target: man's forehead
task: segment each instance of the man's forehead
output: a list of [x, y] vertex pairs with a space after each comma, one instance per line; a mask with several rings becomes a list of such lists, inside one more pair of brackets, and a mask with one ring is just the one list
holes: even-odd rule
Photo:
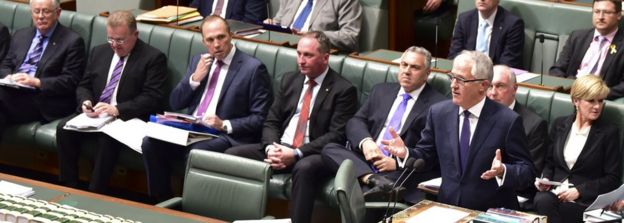
[[418, 53], [412, 52], [407, 52], [403, 54], [401, 58], [401, 62], [410, 65], [423, 65], [424, 63], [424, 56]]

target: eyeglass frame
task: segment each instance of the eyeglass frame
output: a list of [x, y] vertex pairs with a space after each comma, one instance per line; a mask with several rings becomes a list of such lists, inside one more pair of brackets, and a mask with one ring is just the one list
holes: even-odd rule
[[617, 14], [619, 12], [615, 11], [607, 10], [602, 10], [596, 9], [591, 11], [593, 12], [591, 13], [598, 15], [612, 16]]
[[455, 80], [456, 80], [458, 84], [463, 85], [467, 83], [482, 81], [485, 81], [489, 79], [475, 79], [467, 80], [460, 76], [458, 76], [456, 75], [451, 72], [446, 72], [448, 73], [445, 73], [449, 78], [451, 82]]
[[125, 38], [122, 40], [110, 38], [107, 38], [107, 42], [112, 45], [114, 43], [119, 46], [123, 45], [128, 41]]

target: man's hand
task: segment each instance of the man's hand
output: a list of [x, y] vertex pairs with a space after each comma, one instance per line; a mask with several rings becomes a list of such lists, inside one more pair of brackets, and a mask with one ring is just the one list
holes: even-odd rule
[[202, 121], [202, 124], [215, 129], [219, 131], [223, 131], [225, 130], [223, 127], [223, 120], [218, 117], [219, 116], [213, 115], [206, 115]]
[[437, 10], [437, 9], [440, 5], [442, 1], [443, 0], [428, 0], [423, 8], [423, 11], [427, 12], [431, 12]]
[[266, 24], [271, 24], [276, 25], [273, 23], [273, 19], [269, 18], [266, 19], [262, 22]]
[[617, 212], [623, 209], [624, 207], [624, 200], [618, 200], [616, 201], [612, 204], [609, 206], [609, 210], [616, 212]]
[[392, 127], [388, 127], [391, 134], [392, 138], [391, 140], [382, 140], [382, 144], [385, 145], [384, 149], [389, 152], [393, 155], [399, 158], [403, 159], [406, 157], [407, 153], [407, 149], [403, 141], [400, 137]]
[[561, 202], [570, 202], [574, 201], [579, 198], [580, 195], [577, 189], [575, 188], [570, 188], [557, 194], [558, 197]]
[[484, 172], [481, 176], [482, 179], [487, 180], [491, 179], [498, 176], [498, 177], [502, 177], [504, 173], [505, 170], [502, 161], [501, 153], [500, 149], [497, 149], [496, 152], [495, 158], [493, 159], [491, 169]]
[[191, 77], [192, 81], [197, 82], [199, 82], [203, 80], [208, 74], [211, 65], [214, 59], [213, 56], [207, 53], [208, 54], [203, 54], [201, 55], [195, 70]]
[[384, 156], [374, 161], [373, 165], [381, 172], [387, 172], [396, 170], [396, 162], [394, 158]]
[[267, 153], [267, 157], [264, 161], [270, 164], [273, 169], [278, 170], [283, 169], [291, 165], [295, 162], [294, 149], [275, 143], [273, 143], [272, 147], [270, 147]]
[[374, 161], [384, 156], [381, 153], [380, 149], [376, 143], [372, 140], [367, 140], [362, 143], [362, 151], [366, 161]]
[[11, 75], [11, 77], [10, 78], [15, 82], [19, 84], [21, 84], [31, 86], [36, 88], [40, 88], [41, 83], [39, 78], [33, 77], [25, 73], [16, 73], [18, 74]]
[[85, 100], [82, 104], [81, 108], [83, 113], [84, 113], [89, 117], [93, 118], [98, 117], [99, 114], [95, 113], [95, 111], [93, 107], [92, 102], [89, 100]]
[[[535, 186], [537, 190], [542, 192], [550, 190], [552, 187], [553, 186], [549, 185], [542, 184], [536, 179], [534, 183]], [[546, 178], [542, 178], [547, 181], [549, 180]]]
[[105, 114], [116, 117], [117, 116], [119, 115], [119, 112], [116, 106], [111, 105], [107, 103], [99, 102], [92, 108], [94, 109], [94, 113], [98, 115]]

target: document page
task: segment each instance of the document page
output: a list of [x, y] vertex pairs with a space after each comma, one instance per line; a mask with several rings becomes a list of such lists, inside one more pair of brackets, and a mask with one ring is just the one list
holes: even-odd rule
[[406, 222], [407, 223], [434, 222], [441, 223], [454, 223], [469, 215], [470, 213], [459, 210], [437, 206], [433, 206], [413, 217], [409, 218]]
[[108, 124], [101, 128], [101, 131], [139, 153], [142, 153], [141, 147], [143, 139], [146, 135], [146, 129], [147, 123], [139, 119], [135, 118], [127, 121], [125, 121], [118, 119]]
[[63, 128], [65, 129], [79, 131], [95, 132], [99, 132], [100, 128], [114, 119], [114, 117], [106, 115], [107, 116], [93, 118], [89, 117], [84, 113], [81, 114], [69, 120]]

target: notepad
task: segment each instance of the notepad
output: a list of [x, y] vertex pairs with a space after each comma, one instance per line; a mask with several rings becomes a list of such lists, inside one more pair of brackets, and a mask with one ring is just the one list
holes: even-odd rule
[[18, 184], [2, 180], [0, 182], [0, 193], [12, 195], [14, 196], [29, 197], [35, 194], [35, 192], [32, 187], [28, 187]]

